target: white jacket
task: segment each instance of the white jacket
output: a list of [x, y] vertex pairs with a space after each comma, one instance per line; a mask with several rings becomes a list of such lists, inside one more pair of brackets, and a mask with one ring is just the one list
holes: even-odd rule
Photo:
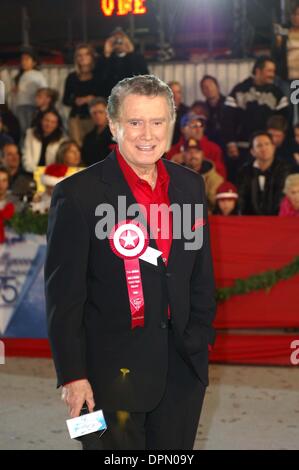
[[[29, 172], [34, 172], [38, 165], [40, 157], [42, 146], [42, 142], [35, 137], [33, 131], [33, 127], [27, 130], [25, 139], [24, 143], [22, 160], [24, 169]], [[59, 141], [52, 143], [48, 144], [46, 151], [45, 157], [46, 165], [53, 164], [56, 160], [56, 156], [58, 149], [62, 142], [66, 140], [66, 138], [64, 135]]]

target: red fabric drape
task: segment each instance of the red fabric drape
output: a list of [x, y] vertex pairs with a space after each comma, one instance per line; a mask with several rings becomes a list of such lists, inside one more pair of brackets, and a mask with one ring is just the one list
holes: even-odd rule
[[[212, 251], [217, 288], [231, 285], [236, 278], [245, 278], [250, 275], [261, 273], [268, 270], [280, 268], [292, 261], [295, 256], [299, 255], [299, 219], [295, 217], [228, 217], [214, 216], [210, 218]], [[216, 328], [274, 328], [295, 327], [299, 326], [299, 275], [286, 281], [282, 281], [273, 287], [270, 292], [260, 291], [234, 297], [218, 305], [217, 314], [215, 324]]]
[[[292, 261], [295, 256], [299, 255], [299, 218], [279, 217], [226, 217], [214, 216], [210, 218], [212, 249], [216, 281], [218, 287], [231, 285], [235, 279], [242, 278], [269, 270], [279, 268]], [[235, 297], [218, 305], [215, 327], [223, 329], [242, 328], [274, 328], [299, 327], [299, 274], [289, 280], [280, 282], [268, 293], [261, 291]], [[242, 364], [291, 365], [290, 357], [292, 353], [291, 344], [293, 340], [299, 340], [299, 334], [282, 334], [273, 330], [273, 334], [245, 334], [236, 334], [230, 331], [218, 334], [216, 342], [210, 356], [211, 362], [225, 362]], [[4, 340], [7, 356], [46, 357], [52, 357], [47, 339], [16, 339], [10, 338]]]
[[[269, 365], [280, 365], [291, 366], [291, 356], [293, 352], [299, 360], [299, 333], [296, 335], [284, 334], [270, 335], [253, 335], [219, 334], [216, 341], [215, 346], [210, 354], [210, 358], [211, 362], [244, 364]], [[293, 341], [298, 341], [296, 348], [291, 349], [291, 345]]]
[[[213, 351], [210, 354], [210, 361], [217, 363], [251, 364], [266, 365], [292, 365], [290, 358], [295, 349], [291, 349], [291, 344], [294, 340], [298, 341], [296, 349], [299, 350], [299, 334], [271, 335], [249, 335], [223, 334], [218, 335]], [[28, 357], [51, 358], [51, 353], [49, 343], [46, 339], [4, 339], [5, 347], [5, 353], [7, 357], [13, 356], [18, 357]], [[297, 357], [299, 360], [299, 351]]]

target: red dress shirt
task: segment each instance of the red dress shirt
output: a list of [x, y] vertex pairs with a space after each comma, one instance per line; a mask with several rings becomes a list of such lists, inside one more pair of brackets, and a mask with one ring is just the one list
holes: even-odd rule
[[[153, 191], [148, 182], [140, 178], [133, 170], [121, 155], [117, 146], [116, 150], [117, 160], [127, 182], [138, 204], [142, 204], [146, 209], [147, 222], [158, 248], [162, 253], [162, 259], [167, 266], [167, 264], [172, 242], [172, 217], [167, 210], [162, 210], [157, 220], [150, 220], [150, 208], [151, 204], [165, 204], [169, 209], [170, 203], [168, 193], [168, 189], [170, 178], [168, 173], [161, 159], [157, 163], [157, 169], [158, 173], [156, 185]], [[164, 223], [168, 224], [168, 229], [167, 231], [169, 235], [167, 238], [162, 238], [162, 216]]]

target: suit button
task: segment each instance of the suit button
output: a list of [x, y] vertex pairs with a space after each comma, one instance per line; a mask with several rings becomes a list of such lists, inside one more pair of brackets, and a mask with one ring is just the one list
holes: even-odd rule
[[165, 329], [169, 326], [168, 325], [166, 321], [161, 321], [160, 324], [160, 328]]
[[166, 273], [166, 277], [169, 278], [173, 275], [170, 273]]

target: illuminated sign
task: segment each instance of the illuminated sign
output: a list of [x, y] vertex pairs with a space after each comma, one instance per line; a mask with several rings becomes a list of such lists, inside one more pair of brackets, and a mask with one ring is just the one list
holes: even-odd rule
[[142, 15], [147, 13], [147, 9], [145, 4], [147, 0], [100, 0], [100, 7], [102, 11], [105, 16], [111, 16], [115, 14], [118, 16], [125, 16], [129, 14], [138, 15]]

